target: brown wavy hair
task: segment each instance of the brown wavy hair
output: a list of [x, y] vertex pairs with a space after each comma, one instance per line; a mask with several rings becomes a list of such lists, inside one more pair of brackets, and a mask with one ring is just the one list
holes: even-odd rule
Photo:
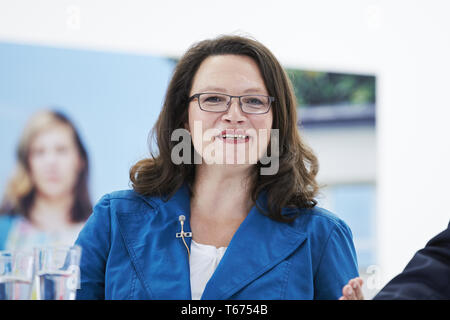
[[[184, 163], [177, 165], [171, 161], [171, 150], [178, 143], [171, 140], [171, 134], [175, 129], [184, 128], [184, 124], [188, 122], [188, 99], [194, 77], [200, 65], [207, 57], [217, 55], [243, 55], [252, 58], [258, 65], [270, 96], [276, 97], [273, 106], [273, 122], [272, 129], [279, 129], [279, 171], [274, 175], [259, 175], [260, 169], [263, 165], [258, 161], [250, 175], [252, 201], [257, 205], [256, 200], [261, 192], [265, 191], [267, 195], [267, 211], [258, 206], [266, 215], [275, 220], [285, 222], [292, 221], [296, 216], [281, 215], [281, 209], [286, 207], [301, 208], [312, 208], [318, 203], [315, 199], [319, 188], [315, 178], [318, 171], [318, 161], [311, 149], [304, 143], [299, 134], [297, 125], [296, 99], [290, 80], [275, 56], [260, 42], [246, 37], [230, 35], [226, 35], [199, 42], [190, 47], [177, 64], [167, 90], [162, 110], [156, 123], [152, 130], [151, 141], [155, 138], [159, 153], [155, 156], [150, 142], [151, 157], [138, 161], [130, 170], [130, 179], [134, 190], [145, 196], [171, 197], [183, 183], [187, 183], [192, 197], [195, 174], [195, 165], [192, 160], [190, 165]], [[191, 155], [195, 154], [191, 143]], [[267, 150], [270, 150], [270, 141]]]
[[7, 186], [0, 208], [0, 213], [12, 215], [21, 215], [28, 218], [35, 198], [36, 190], [31, 178], [29, 163], [29, 156], [32, 139], [40, 132], [56, 124], [62, 124], [71, 128], [77, 149], [84, 165], [78, 177], [77, 183], [74, 188], [74, 200], [70, 215], [72, 223], [83, 222], [88, 218], [92, 211], [92, 206], [88, 190], [88, 179], [89, 165], [87, 152], [75, 127], [68, 117], [59, 111], [47, 110], [40, 110], [30, 118], [22, 133], [17, 150], [17, 163], [14, 173]]

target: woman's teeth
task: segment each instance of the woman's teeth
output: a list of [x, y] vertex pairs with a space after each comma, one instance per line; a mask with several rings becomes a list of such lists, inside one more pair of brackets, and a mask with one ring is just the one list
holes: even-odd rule
[[227, 139], [225, 138], [241, 139], [245, 139], [249, 137], [245, 135], [235, 134], [225, 134], [221, 136], [223, 137], [221, 138]]

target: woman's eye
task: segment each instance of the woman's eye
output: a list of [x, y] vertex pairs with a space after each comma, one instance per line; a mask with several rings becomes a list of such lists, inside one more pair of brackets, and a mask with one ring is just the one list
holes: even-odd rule
[[205, 97], [204, 102], [209, 103], [220, 103], [225, 101], [225, 99], [223, 97], [219, 96], [207, 96], [209, 97]]
[[263, 103], [260, 99], [256, 98], [252, 97], [254, 98], [249, 98], [245, 100], [246, 105], [247, 104], [254, 105], [262, 105]]
[[44, 153], [46, 151], [42, 148], [38, 148], [34, 149], [31, 149], [30, 154], [30, 156], [36, 157], [37, 156], [42, 156]]
[[56, 149], [57, 153], [59, 154], [63, 154], [67, 153], [68, 149], [66, 146], [58, 146]]

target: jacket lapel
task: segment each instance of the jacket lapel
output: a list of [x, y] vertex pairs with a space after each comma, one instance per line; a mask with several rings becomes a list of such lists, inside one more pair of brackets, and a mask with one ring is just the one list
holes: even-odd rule
[[[286, 258], [306, 240], [306, 234], [297, 231], [286, 223], [277, 222], [260, 213], [256, 207], [254, 206], [233, 237], [224, 255], [215, 272], [207, 284], [201, 299], [214, 300], [227, 299], [244, 287], [280, 263]], [[266, 199], [262, 195], [259, 200]]]
[[[176, 233], [180, 231], [179, 215], [184, 214], [188, 223], [190, 210], [190, 200], [187, 188], [183, 186], [168, 202], [157, 200], [157, 210], [153, 209], [148, 198], [142, 197], [144, 201], [141, 208], [136, 208], [131, 212], [123, 210], [117, 212], [119, 227], [131, 260], [139, 278], [148, 295], [148, 299], [191, 299], [189, 263], [187, 251], [181, 239], [176, 238]], [[185, 223], [184, 231], [190, 231], [189, 225]], [[190, 246], [190, 238], [185, 238], [188, 246]]]

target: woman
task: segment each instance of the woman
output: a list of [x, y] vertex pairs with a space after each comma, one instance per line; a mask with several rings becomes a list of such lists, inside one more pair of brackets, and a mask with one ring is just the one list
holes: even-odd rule
[[[298, 135], [295, 98], [291, 85], [282, 67], [270, 51], [257, 41], [237, 36], [224, 36], [203, 41], [190, 48], [178, 63], [169, 85], [162, 111], [154, 129], [159, 150], [158, 155], [140, 161], [131, 168], [130, 174], [133, 190], [114, 192], [102, 197], [76, 242], [84, 249], [81, 264], [81, 287], [77, 294], [77, 299], [339, 299], [343, 284], [357, 275], [356, 256], [349, 228], [338, 218], [325, 210], [316, 207], [315, 196], [318, 190], [315, 178], [318, 167], [317, 160]], [[177, 142], [179, 130], [188, 132], [193, 143]], [[262, 172], [269, 164], [266, 155], [270, 149], [272, 158], [270, 162], [279, 162], [274, 170]]]
[[0, 225], [0, 248], [9, 250], [26, 249], [42, 245], [72, 245], [76, 239], [79, 232], [92, 211], [87, 185], [88, 173], [88, 159], [86, 151], [75, 128], [66, 116], [59, 112], [43, 110], [37, 113], [29, 120], [20, 139], [17, 155], [18, 161], [15, 172], [7, 187], [1, 208]]

